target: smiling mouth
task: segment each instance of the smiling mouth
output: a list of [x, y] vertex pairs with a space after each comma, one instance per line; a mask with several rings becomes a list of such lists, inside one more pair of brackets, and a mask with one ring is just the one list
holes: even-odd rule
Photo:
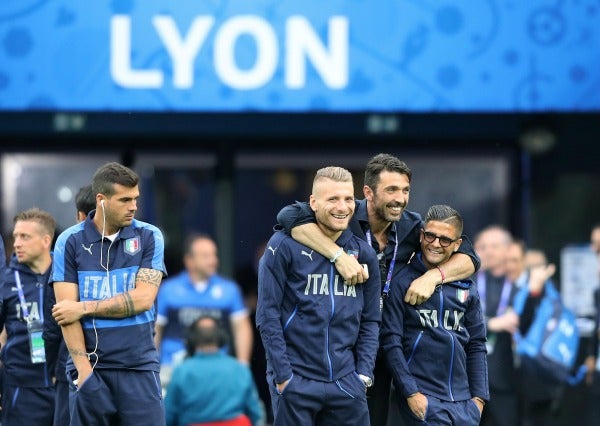
[[332, 216], [336, 219], [341, 219], [339, 220], [345, 219], [349, 216], [348, 214], [340, 215], [332, 214]]

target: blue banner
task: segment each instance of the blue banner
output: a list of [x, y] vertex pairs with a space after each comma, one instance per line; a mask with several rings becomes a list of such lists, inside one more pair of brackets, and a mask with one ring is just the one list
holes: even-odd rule
[[451, 1], [427, 0], [301, 0], [92, 0], [1, 0], [0, 5], [0, 111], [60, 110], [91, 111], [282, 112], [479, 112], [600, 111], [600, 3], [596, 0], [559, 1], [477, 0]]

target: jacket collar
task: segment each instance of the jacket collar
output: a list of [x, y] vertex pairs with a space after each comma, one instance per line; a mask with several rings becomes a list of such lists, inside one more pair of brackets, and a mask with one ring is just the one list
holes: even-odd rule
[[[93, 219], [97, 211], [92, 211], [87, 217], [84, 224], [84, 232], [85, 238], [87, 242], [97, 242], [101, 241], [102, 237], [101, 233], [98, 230], [93, 222]], [[129, 226], [121, 228], [117, 239], [127, 239], [135, 237], [135, 233], [133, 229], [133, 224], [136, 220], [134, 218], [134, 222]]]

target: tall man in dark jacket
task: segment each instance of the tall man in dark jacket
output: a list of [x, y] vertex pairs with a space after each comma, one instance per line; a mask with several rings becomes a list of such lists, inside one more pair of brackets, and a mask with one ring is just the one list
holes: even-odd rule
[[478, 425], [484, 404], [489, 398], [485, 342], [486, 334], [479, 297], [475, 284], [469, 280], [445, 282], [438, 286], [430, 299], [419, 306], [410, 306], [403, 301], [405, 294], [413, 279], [421, 275], [427, 270], [441, 268], [461, 244], [462, 219], [456, 210], [443, 204], [429, 208], [421, 234], [421, 252], [415, 255], [407, 267], [393, 278], [393, 287], [384, 308], [381, 334], [382, 348], [385, 353], [397, 390], [396, 401], [405, 425], [433, 424], [438, 425]]
[[[422, 226], [421, 216], [417, 213], [406, 210], [410, 196], [412, 172], [406, 164], [390, 154], [378, 154], [369, 161], [365, 170], [363, 191], [365, 199], [356, 201], [355, 213], [350, 222], [349, 228], [356, 236], [369, 244], [378, 255], [380, 271], [382, 303], [390, 289], [391, 277], [401, 269], [419, 248], [419, 232]], [[442, 268], [427, 271], [421, 276], [415, 279], [405, 294], [405, 301], [412, 305], [422, 303], [430, 297], [436, 285], [440, 284], [442, 280], [451, 281], [470, 277], [479, 267], [479, 261], [468, 238], [463, 235], [463, 242], [459, 249]], [[339, 250], [339, 246], [323, 235], [315, 224], [314, 214], [306, 203], [297, 203], [286, 207], [279, 214], [277, 220], [293, 238], [329, 259]], [[369, 389], [368, 400], [371, 426], [386, 426], [387, 422], [391, 378], [384, 361], [381, 352], [376, 361], [374, 386]], [[341, 255], [335, 259], [334, 265], [347, 282], [352, 284], [362, 282], [366, 274], [353, 256]]]
[[[334, 424], [363, 426], [370, 423], [365, 391], [372, 383], [375, 358], [377, 352], [380, 316], [379, 301], [379, 276], [377, 257], [370, 247], [347, 228], [355, 207], [352, 177], [348, 171], [339, 167], [326, 167], [318, 171], [314, 180], [310, 203], [321, 231], [340, 247], [331, 260], [297, 242], [282, 232], [277, 232], [270, 240], [259, 265], [257, 324], [267, 354], [268, 366], [267, 374], [271, 392], [275, 426], [286, 425], [330, 425]], [[362, 285], [346, 285], [334, 266], [335, 260], [345, 253], [354, 256], [370, 273], [370, 278]]]
[[14, 243], [14, 254], [4, 275], [4, 283], [0, 289], [0, 298], [3, 308], [0, 315], [0, 329], [6, 326], [7, 334], [7, 342], [1, 353], [1, 358], [4, 368], [4, 378], [2, 390], [2, 426], [33, 425], [48, 426], [52, 425], [54, 406], [54, 387], [52, 381], [52, 366], [46, 362], [46, 353], [42, 333], [44, 319], [44, 307], [46, 286], [52, 261], [50, 250], [56, 226], [54, 218], [48, 213], [34, 207], [15, 216], [13, 233]]

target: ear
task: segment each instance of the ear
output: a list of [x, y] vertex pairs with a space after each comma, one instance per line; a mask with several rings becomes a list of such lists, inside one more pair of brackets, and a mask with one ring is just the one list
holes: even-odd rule
[[461, 239], [463, 238], [459, 238], [455, 243], [456, 244], [454, 250], [453, 250], [455, 254], [457, 252], [463, 240]]
[[316, 199], [313, 194], [311, 194], [309, 199], [309, 203], [311, 208], [315, 213], [316, 211]]
[[369, 201], [372, 201], [373, 195], [373, 191], [368, 185], [364, 185], [363, 188], [363, 190], [364, 198]]
[[96, 194], [95, 200], [96, 198], [96, 204], [97, 206], [101, 205], [101, 201], [107, 198], [102, 194], [98, 193], [100, 194]]

